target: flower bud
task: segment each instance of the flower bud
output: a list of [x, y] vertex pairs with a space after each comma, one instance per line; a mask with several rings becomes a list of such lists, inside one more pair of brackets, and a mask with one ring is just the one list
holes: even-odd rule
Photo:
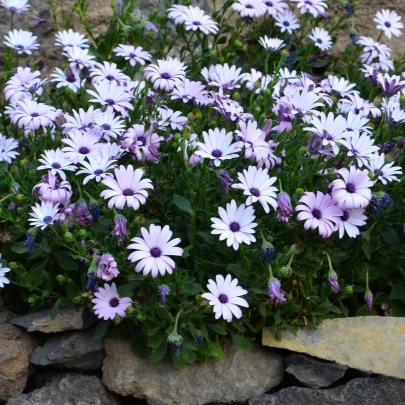
[[344, 287], [344, 292], [348, 294], [353, 294], [353, 285], [348, 285]]
[[275, 277], [271, 277], [269, 281], [268, 288], [268, 292], [271, 300], [275, 302], [276, 304], [285, 302], [287, 301], [283, 293], [280, 291], [281, 285], [280, 281], [276, 278]]
[[56, 278], [57, 281], [61, 284], [65, 282], [66, 280], [66, 279], [64, 275], [58, 275]]
[[88, 235], [86, 230], [82, 229], [79, 231], [79, 236], [82, 238], [88, 237], [86, 236]]
[[15, 262], [10, 262], [9, 264], [9, 268], [12, 269], [16, 269], [18, 268], [18, 264]]
[[16, 166], [12, 165], [10, 169], [11, 173], [16, 174], [18, 172], [18, 168]]
[[29, 172], [28, 172], [30, 176], [35, 176], [37, 173], [38, 172], [34, 169], [29, 169]]
[[289, 222], [293, 215], [294, 210], [292, 205], [290, 196], [286, 193], [282, 192], [278, 195], [277, 202], [278, 206], [277, 211], [277, 220], [284, 222]]
[[372, 312], [373, 300], [373, 295], [370, 289], [368, 287], [365, 292], [364, 298], [366, 306], [369, 312]]
[[70, 232], [65, 232], [63, 236], [63, 239], [67, 242], [73, 242], [75, 240], [73, 234]]
[[278, 271], [278, 275], [282, 278], [289, 278], [291, 276], [292, 272], [291, 266], [286, 265], [286, 266], [281, 267]]
[[180, 357], [181, 351], [181, 346], [183, 342], [183, 338], [182, 336], [178, 334], [176, 330], [174, 330], [168, 337], [167, 341], [171, 346], [175, 353], [176, 357]]
[[39, 300], [37, 299], [41, 299], [42, 298], [35, 294], [30, 296], [29, 296], [27, 300], [31, 305], [33, 305]]
[[21, 201], [24, 200], [25, 196], [21, 194], [17, 194], [15, 197], [17, 201]]
[[338, 276], [336, 272], [331, 268], [330, 269], [328, 275], [328, 280], [332, 290], [334, 294], [338, 294], [340, 291], [340, 287], [338, 281]]
[[234, 43], [235, 47], [238, 48], [242, 48], [244, 44], [240, 41], [238, 40], [237, 39]]
[[126, 309], [126, 313], [127, 315], [131, 315], [131, 314], [135, 313], [135, 308], [131, 306], [128, 306]]

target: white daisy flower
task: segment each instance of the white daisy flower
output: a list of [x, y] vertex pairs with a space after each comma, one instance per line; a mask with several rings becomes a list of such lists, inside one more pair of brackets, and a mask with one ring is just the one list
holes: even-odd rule
[[232, 9], [239, 12], [241, 17], [251, 17], [251, 18], [264, 16], [263, 15], [267, 12], [267, 8], [264, 4], [262, 0], [240, 0], [232, 5]]
[[325, 12], [328, 7], [325, 1], [323, 0], [291, 0], [298, 3], [297, 6], [300, 10], [301, 14], [303, 14], [307, 12], [311, 13], [314, 18], [318, 17], [320, 14]]
[[368, 119], [358, 114], [356, 114], [351, 111], [350, 110], [348, 114], [346, 117], [346, 132], [358, 131], [361, 133], [365, 132], [363, 133], [371, 134], [371, 130], [370, 132], [371, 127], [366, 125], [369, 121]]
[[108, 82], [115, 82], [119, 85], [125, 84], [131, 81], [130, 77], [124, 74], [122, 70], [118, 69], [116, 63], [111, 63], [104, 61], [103, 64], [99, 63], [95, 63], [95, 65], [91, 68], [90, 72], [90, 76], [92, 79], [92, 83], [95, 84], [101, 83], [105, 81]]
[[367, 217], [368, 216], [364, 215], [365, 209], [363, 208], [359, 208], [355, 209], [343, 209], [343, 214], [340, 218], [340, 222], [336, 224], [336, 230], [339, 229], [339, 239], [343, 238], [345, 231], [350, 238], [355, 238], [361, 233], [357, 226], [362, 226], [366, 224]]
[[257, 161], [266, 159], [268, 157], [270, 150], [269, 144], [265, 141], [266, 135], [261, 129], [257, 127], [257, 122], [249, 120], [245, 122], [241, 121], [240, 120], [238, 124], [240, 129], [235, 131], [235, 135], [240, 138], [240, 144], [242, 144], [245, 150], [245, 158], [248, 159]]
[[55, 68], [55, 72], [50, 76], [55, 78], [50, 81], [57, 83], [57, 88], [65, 87], [69, 87], [76, 94], [78, 90], [83, 87], [85, 83], [85, 79], [80, 79], [80, 70], [74, 67], [69, 67], [65, 72], [58, 68]]
[[176, 58], [168, 57], [167, 59], [157, 60], [157, 64], [151, 64], [147, 67], [146, 67], [144, 72], [145, 76], [153, 85], [155, 90], [164, 90], [167, 92], [172, 90], [179, 81], [184, 81], [186, 73], [185, 72], [186, 66]]
[[274, 52], [279, 50], [282, 49], [285, 45], [283, 40], [276, 38], [269, 38], [266, 36], [259, 38], [259, 43], [269, 52]]
[[113, 82], [103, 81], [103, 82], [94, 84], [96, 91], [90, 90], [86, 90], [90, 95], [94, 97], [88, 101], [91, 102], [98, 103], [105, 106], [109, 106], [118, 112], [121, 113], [124, 118], [128, 116], [127, 109], [131, 110], [135, 109], [131, 102], [134, 97], [133, 94], [127, 91], [125, 86], [119, 86], [114, 80]]
[[209, 128], [208, 133], [204, 131], [203, 133], [204, 143], [200, 142], [197, 143], [199, 150], [194, 153], [202, 158], [206, 158], [214, 160], [214, 166], [219, 167], [222, 161], [238, 157], [238, 152], [242, 151], [239, 142], [232, 143], [233, 139], [232, 132], [226, 133], [226, 129], [220, 129], [216, 128], [213, 130]]
[[68, 145], [61, 150], [65, 153], [66, 158], [70, 160], [71, 162], [76, 163], [83, 161], [87, 156], [92, 154], [99, 149], [100, 145], [99, 142], [100, 138], [97, 134], [93, 133], [87, 131], [83, 133], [78, 130], [74, 129], [67, 134], [68, 138], [62, 139], [62, 142]]
[[355, 131], [348, 137], [339, 141], [343, 145], [348, 149], [347, 156], [356, 158], [358, 166], [361, 167], [368, 162], [371, 157], [379, 150], [378, 146], [374, 145], [374, 139], [373, 139], [365, 133], [361, 135], [359, 131]]
[[110, 160], [110, 157], [106, 154], [100, 153], [88, 156], [87, 157], [88, 161], [84, 160], [81, 163], [82, 169], [76, 172], [77, 175], [82, 174], [88, 174], [83, 181], [83, 185], [86, 185], [89, 181], [94, 179], [98, 182], [103, 179], [107, 177], [112, 177], [112, 174], [107, 171], [117, 168], [115, 164], [116, 160]]
[[255, 242], [256, 238], [252, 235], [255, 233], [254, 229], [258, 224], [253, 222], [255, 218], [253, 206], [245, 207], [245, 204], [242, 204], [238, 207], [234, 199], [226, 205], [226, 210], [219, 206], [218, 211], [221, 218], [211, 218], [212, 224], [212, 229], [211, 234], [220, 234], [219, 241], [226, 239], [228, 247], [233, 246], [234, 250], [238, 250], [240, 244], [243, 243], [250, 245], [251, 242]]
[[177, 130], [181, 131], [188, 120], [187, 117], [181, 115], [183, 112], [179, 111], [174, 112], [174, 111], [167, 107], [159, 107], [158, 110], [160, 116], [158, 121], [154, 125], [160, 128], [165, 128], [170, 125], [173, 130]]
[[32, 223], [29, 225], [36, 227], [40, 227], [43, 231], [48, 225], [52, 225], [58, 218], [59, 204], [54, 205], [52, 202], [47, 202], [41, 201], [41, 204], [36, 203], [34, 207], [32, 207], [32, 213], [30, 213], [31, 218], [27, 220]]
[[94, 124], [93, 128], [98, 130], [101, 136], [109, 142], [111, 136], [114, 139], [122, 135], [125, 130], [125, 122], [120, 117], [115, 115], [114, 110], [109, 106], [104, 112], [100, 110], [96, 111], [93, 116]]
[[280, 27], [282, 33], [286, 31], [290, 34], [292, 34], [294, 30], [298, 29], [300, 28], [300, 24], [297, 18], [294, 13], [288, 10], [286, 11], [278, 14], [275, 19], [277, 21], [276, 25]]
[[140, 65], [144, 65], [145, 61], [149, 61], [153, 58], [149, 52], [143, 50], [143, 48], [139, 46], [135, 48], [134, 46], [130, 45], [119, 44], [113, 51], [117, 56], [123, 57], [128, 60], [131, 66], [135, 66], [136, 63], [139, 63]]
[[184, 24], [184, 26], [187, 31], [191, 30], [195, 31], [198, 30], [202, 32], [207, 35], [211, 33], [215, 35], [218, 31], [218, 24], [210, 17], [205, 14], [205, 12], [198, 7], [190, 6], [174, 5], [168, 9], [168, 18], [173, 19], [176, 25], [179, 24]]
[[132, 262], [138, 261], [134, 271], [139, 272], [143, 271], [143, 275], [151, 274], [154, 278], [159, 275], [171, 274], [176, 265], [170, 256], [183, 256], [183, 249], [176, 246], [181, 242], [180, 238], [171, 239], [173, 234], [168, 225], [163, 227], [151, 224], [148, 231], [146, 228], [141, 228], [142, 238], [136, 237], [130, 240], [136, 243], [128, 245], [128, 249], [136, 250], [127, 257]]
[[30, 99], [34, 99], [38, 96], [42, 95], [43, 91], [42, 87], [44, 83], [46, 83], [47, 79], [43, 80], [39, 79], [40, 73], [39, 71], [32, 72], [30, 68], [17, 67], [17, 73], [10, 78], [6, 83], [4, 90], [5, 99], [10, 100], [10, 103], [14, 104], [18, 101], [26, 98]]
[[255, 88], [256, 83], [260, 83], [263, 76], [263, 73], [253, 68], [252, 68], [250, 73], [244, 73], [241, 82], [245, 84], [246, 88], [252, 92]]
[[154, 189], [151, 180], [147, 178], [142, 180], [141, 179], [144, 174], [143, 169], [134, 169], [132, 165], [125, 167], [121, 165], [120, 167], [115, 169], [115, 177], [107, 177], [102, 180], [102, 183], [110, 189], [101, 192], [100, 197], [106, 199], [110, 199], [107, 206], [111, 209], [114, 205], [117, 209], [122, 210], [127, 203], [128, 208], [132, 208], [135, 210], [139, 209], [140, 205], [146, 203], [146, 199], [148, 196], [146, 189]]
[[8, 10], [13, 13], [22, 13], [20, 12], [26, 11], [31, 7], [29, 3], [28, 5], [28, 0], [1, 0], [1, 5]]
[[85, 132], [87, 128], [92, 129], [95, 123], [93, 117], [95, 111], [93, 106], [90, 106], [86, 112], [81, 107], [78, 112], [72, 109], [73, 116], [66, 114], [64, 116], [66, 123], [61, 126], [64, 128], [63, 133], [64, 135], [74, 129], [81, 130], [79, 131]]
[[369, 162], [366, 162], [365, 165], [371, 172], [374, 175], [378, 174], [378, 178], [373, 182], [376, 183], [379, 179], [385, 186], [389, 182], [401, 180], [396, 176], [404, 174], [401, 167], [397, 166], [393, 166], [395, 162], [387, 163], [385, 160], [385, 154], [383, 153], [380, 154], [376, 153], [370, 157]]
[[402, 17], [398, 15], [395, 11], [391, 11], [387, 9], [383, 9], [377, 12], [376, 17], [372, 20], [377, 23], [377, 29], [384, 31], [385, 36], [391, 39], [392, 35], [399, 37], [402, 35], [401, 30], [405, 26], [400, 22]]
[[63, 30], [65, 31], [59, 31], [56, 35], [56, 40], [55, 45], [57, 46], [70, 47], [74, 47], [87, 48], [90, 46], [86, 43], [89, 41], [85, 38], [85, 36], [79, 33], [75, 32], [71, 29], [68, 30], [70, 31]]
[[74, 171], [77, 169], [76, 166], [73, 166], [71, 161], [67, 159], [66, 154], [59, 148], [55, 150], [46, 150], [41, 156], [38, 160], [42, 165], [37, 167], [37, 170], [50, 170], [53, 175], [59, 174], [63, 180], [66, 180], [66, 175], [63, 171]]
[[[2, 267], [2, 264], [0, 262], [0, 288], [4, 288], [5, 283], [6, 284], [10, 284], [10, 281], [4, 275], [10, 271], [10, 268], [8, 268]], [[0, 255], [0, 260], [1, 258], [1, 253]]]
[[230, 66], [226, 63], [223, 65], [218, 64], [214, 65], [211, 65], [208, 70], [205, 66], [201, 72], [202, 76], [204, 77], [208, 84], [208, 85], [230, 90], [237, 88], [241, 88], [238, 82], [242, 80], [245, 75], [240, 73], [242, 69], [235, 66], [234, 65]]
[[276, 14], [282, 13], [289, 9], [289, 5], [282, 0], [264, 0], [264, 3], [267, 9], [267, 13], [273, 17], [274, 18], [278, 15]]
[[0, 134], [0, 162], [4, 161], [10, 164], [12, 160], [16, 158], [19, 154], [20, 153], [14, 150], [14, 149], [18, 148], [19, 144], [19, 142], [13, 138], [6, 138], [4, 135]]
[[14, 29], [14, 30], [9, 32], [7, 36], [6, 34], [4, 44], [7, 46], [16, 50], [18, 54], [25, 53], [29, 55], [32, 53], [31, 50], [39, 49], [39, 45], [37, 42], [37, 37], [32, 35], [32, 33], [28, 31]]
[[323, 51], [324, 51], [332, 47], [332, 38], [326, 30], [322, 28], [317, 27], [313, 29], [312, 30], [312, 35], [309, 35], [309, 38], [314, 42], [315, 46], [319, 48]]
[[242, 312], [239, 306], [248, 308], [249, 306], [248, 302], [240, 296], [246, 295], [248, 292], [238, 285], [238, 279], [233, 279], [229, 273], [226, 278], [221, 275], [216, 275], [216, 282], [210, 279], [206, 288], [211, 292], [202, 294], [202, 298], [209, 300], [209, 304], [214, 307], [215, 318], [218, 319], [221, 317], [228, 322], [232, 321], [233, 316], [238, 319], [242, 318]]
[[70, 68], [75, 68], [80, 70], [86, 67], [92, 67], [95, 63], [95, 57], [92, 55], [90, 55], [88, 49], [83, 49], [77, 46], [73, 47], [66, 47], [63, 53], [68, 59], [70, 63]]
[[186, 103], [190, 101], [194, 101], [195, 103], [205, 105], [212, 101], [208, 98], [208, 92], [205, 86], [200, 82], [190, 81], [189, 79], [185, 79], [184, 82], [180, 82], [176, 84], [171, 95], [172, 100], [178, 99], [182, 99], [183, 102]]
[[243, 170], [243, 173], [238, 173], [238, 178], [241, 183], [233, 184], [232, 187], [234, 188], [243, 190], [243, 194], [247, 196], [246, 205], [249, 206], [257, 202], [261, 204], [267, 215], [270, 211], [269, 204], [276, 210], [277, 208], [277, 194], [278, 188], [271, 185], [278, 181], [276, 177], [269, 177], [267, 169], [259, 169], [254, 166], [249, 166], [247, 170]]

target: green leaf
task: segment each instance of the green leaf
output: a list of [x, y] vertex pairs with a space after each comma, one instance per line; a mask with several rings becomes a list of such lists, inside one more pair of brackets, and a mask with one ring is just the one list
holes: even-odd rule
[[52, 252], [58, 263], [63, 270], [70, 271], [78, 270], [78, 263], [71, 257], [70, 252], [69, 252], [65, 250], [61, 250]]
[[205, 355], [209, 356], [218, 357], [220, 354], [217, 347], [212, 341], [207, 339], [199, 349], [199, 352]]
[[28, 247], [24, 246], [25, 241], [22, 241], [20, 242], [15, 243], [11, 246], [11, 250], [16, 253], [19, 254], [27, 253], [28, 251]]
[[225, 329], [218, 324], [209, 324], [209, 322], [206, 326], [210, 329], [217, 333], [218, 334], [222, 335], [226, 335], [227, 333]]
[[348, 317], [349, 313], [349, 311], [347, 307], [340, 301], [339, 302], [339, 306], [343, 315], [346, 317]]
[[47, 253], [49, 253], [51, 250], [49, 243], [47, 239], [48, 238], [44, 238], [39, 246], [41, 247], [41, 249]]
[[157, 310], [156, 311], [159, 317], [166, 322], [170, 324], [174, 323], [173, 322], [173, 318], [168, 309], [167, 306], [161, 305], [157, 308]]
[[133, 291], [135, 288], [137, 283], [133, 282], [131, 283], [125, 284], [118, 287], [118, 293], [120, 297], [130, 297], [133, 295]]
[[178, 357], [174, 354], [173, 353], [172, 359], [173, 363], [177, 369], [182, 370], [186, 369], [185, 368], [185, 363], [182, 357]]
[[393, 247], [398, 246], [400, 245], [400, 241], [397, 232], [395, 232], [395, 230], [391, 228], [381, 233], [381, 234], [383, 238], [389, 245]]
[[244, 350], [250, 350], [251, 348], [251, 344], [249, 340], [245, 337], [241, 335], [233, 334], [231, 334], [232, 339], [234, 344], [238, 347]]
[[99, 322], [96, 328], [94, 335], [94, 340], [101, 340], [105, 335], [111, 322], [109, 321], [102, 321], [100, 322]]
[[161, 332], [148, 337], [148, 346], [154, 349], [158, 348], [161, 344], [162, 342], [167, 340], [167, 336], [166, 333], [162, 332]]
[[51, 309], [50, 312], [50, 316], [51, 320], [54, 320], [58, 314], [59, 312], [60, 303], [60, 299], [57, 299], [55, 303]]
[[368, 243], [365, 241], [363, 241], [363, 243], [361, 247], [367, 259], [370, 260], [371, 256], [370, 248]]
[[390, 297], [390, 299], [400, 299], [405, 298], [405, 279], [401, 279], [397, 284], [395, 284], [391, 290]]
[[192, 283], [185, 281], [182, 286], [184, 294], [190, 296], [198, 294], [201, 291], [202, 287], [200, 284], [196, 283]]
[[176, 206], [183, 211], [186, 212], [192, 216], [194, 216], [194, 212], [192, 208], [191, 203], [185, 198], [179, 195], [175, 194], [173, 198], [173, 201]]
[[195, 359], [196, 359], [196, 355], [193, 350], [183, 345], [181, 351], [182, 358], [183, 358], [185, 362], [190, 363], [194, 363]]
[[0, 208], [0, 218], [13, 222], [15, 222], [13, 218], [8, 210], [4, 208]]
[[151, 352], [150, 360], [152, 363], [156, 363], [161, 360], [164, 356], [166, 352], [167, 348], [167, 339], [165, 339], [157, 348], [153, 350], [152, 354]]

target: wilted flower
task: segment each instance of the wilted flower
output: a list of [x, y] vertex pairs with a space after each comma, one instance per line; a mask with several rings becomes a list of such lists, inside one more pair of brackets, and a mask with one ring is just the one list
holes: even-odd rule
[[170, 288], [166, 285], [161, 285], [159, 288], [159, 294], [161, 298], [161, 301], [160, 301], [162, 305], [166, 304], [166, 301], [167, 297], [170, 293]]
[[224, 187], [226, 193], [227, 193], [228, 195], [231, 190], [231, 188], [233, 181], [231, 177], [227, 171], [221, 171], [218, 176], [220, 180]]
[[123, 217], [119, 217], [115, 220], [115, 224], [111, 232], [111, 235], [117, 237], [119, 246], [122, 242], [124, 242], [128, 237], [128, 231], [126, 226], [127, 224], [127, 219]]
[[276, 278], [272, 276], [271, 276], [269, 281], [268, 288], [268, 292], [270, 296], [270, 299], [276, 304], [282, 303], [287, 301], [282, 292], [280, 291], [281, 285], [280, 281]]
[[89, 274], [86, 286], [86, 291], [90, 291], [94, 292], [98, 291], [99, 287], [98, 279], [96, 275], [92, 274]]
[[93, 218], [89, 210], [86, 202], [81, 202], [83, 203], [76, 203], [74, 207], [72, 213], [75, 222], [80, 226], [86, 227], [90, 226], [93, 222]]
[[109, 254], [103, 254], [100, 258], [98, 265], [97, 273], [97, 277], [106, 281], [109, 281], [114, 278], [117, 277], [120, 272], [119, 271], [117, 267], [117, 263], [112, 255], [108, 253]]
[[273, 262], [277, 255], [276, 251], [273, 245], [269, 244], [267, 246], [263, 248], [263, 252], [260, 258], [263, 259], [266, 264], [270, 264]]

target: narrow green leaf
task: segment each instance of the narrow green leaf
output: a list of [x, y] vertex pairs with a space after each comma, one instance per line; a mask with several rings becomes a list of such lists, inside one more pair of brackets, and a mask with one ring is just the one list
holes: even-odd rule
[[55, 303], [51, 309], [50, 312], [50, 316], [51, 320], [54, 320], [58, 314], [59, 312], [60, 303], [60, 299], [57, 299]]
[[250, 350], [251, 348], [251, 344], [249, 340], [245, 337], [241, 335], [233, 334], [231, 334], [232, 339], [234, 344], [238, 347], [244, 350]]
[[94, 340], [101, 340], [105, 335], [111, 322], [109, 321], [102, 321], [100, 322], [99, 322], [96, 328], [94, 335]]
[[156, 363], [161, 360], [164, 356], [166, 352], [167, 348], [167, 339], [166, 339], [155, 349], [154, 349], [150, 357], [150, 361], [153, 363]]
[[173, 201], [176, 206], [183, 211], [186, 212], [192, 216], [194, 216], [194, 212], [191, 205], [190, 201], [183, 197], [179, 195], [175, 194], [173, 198]]

